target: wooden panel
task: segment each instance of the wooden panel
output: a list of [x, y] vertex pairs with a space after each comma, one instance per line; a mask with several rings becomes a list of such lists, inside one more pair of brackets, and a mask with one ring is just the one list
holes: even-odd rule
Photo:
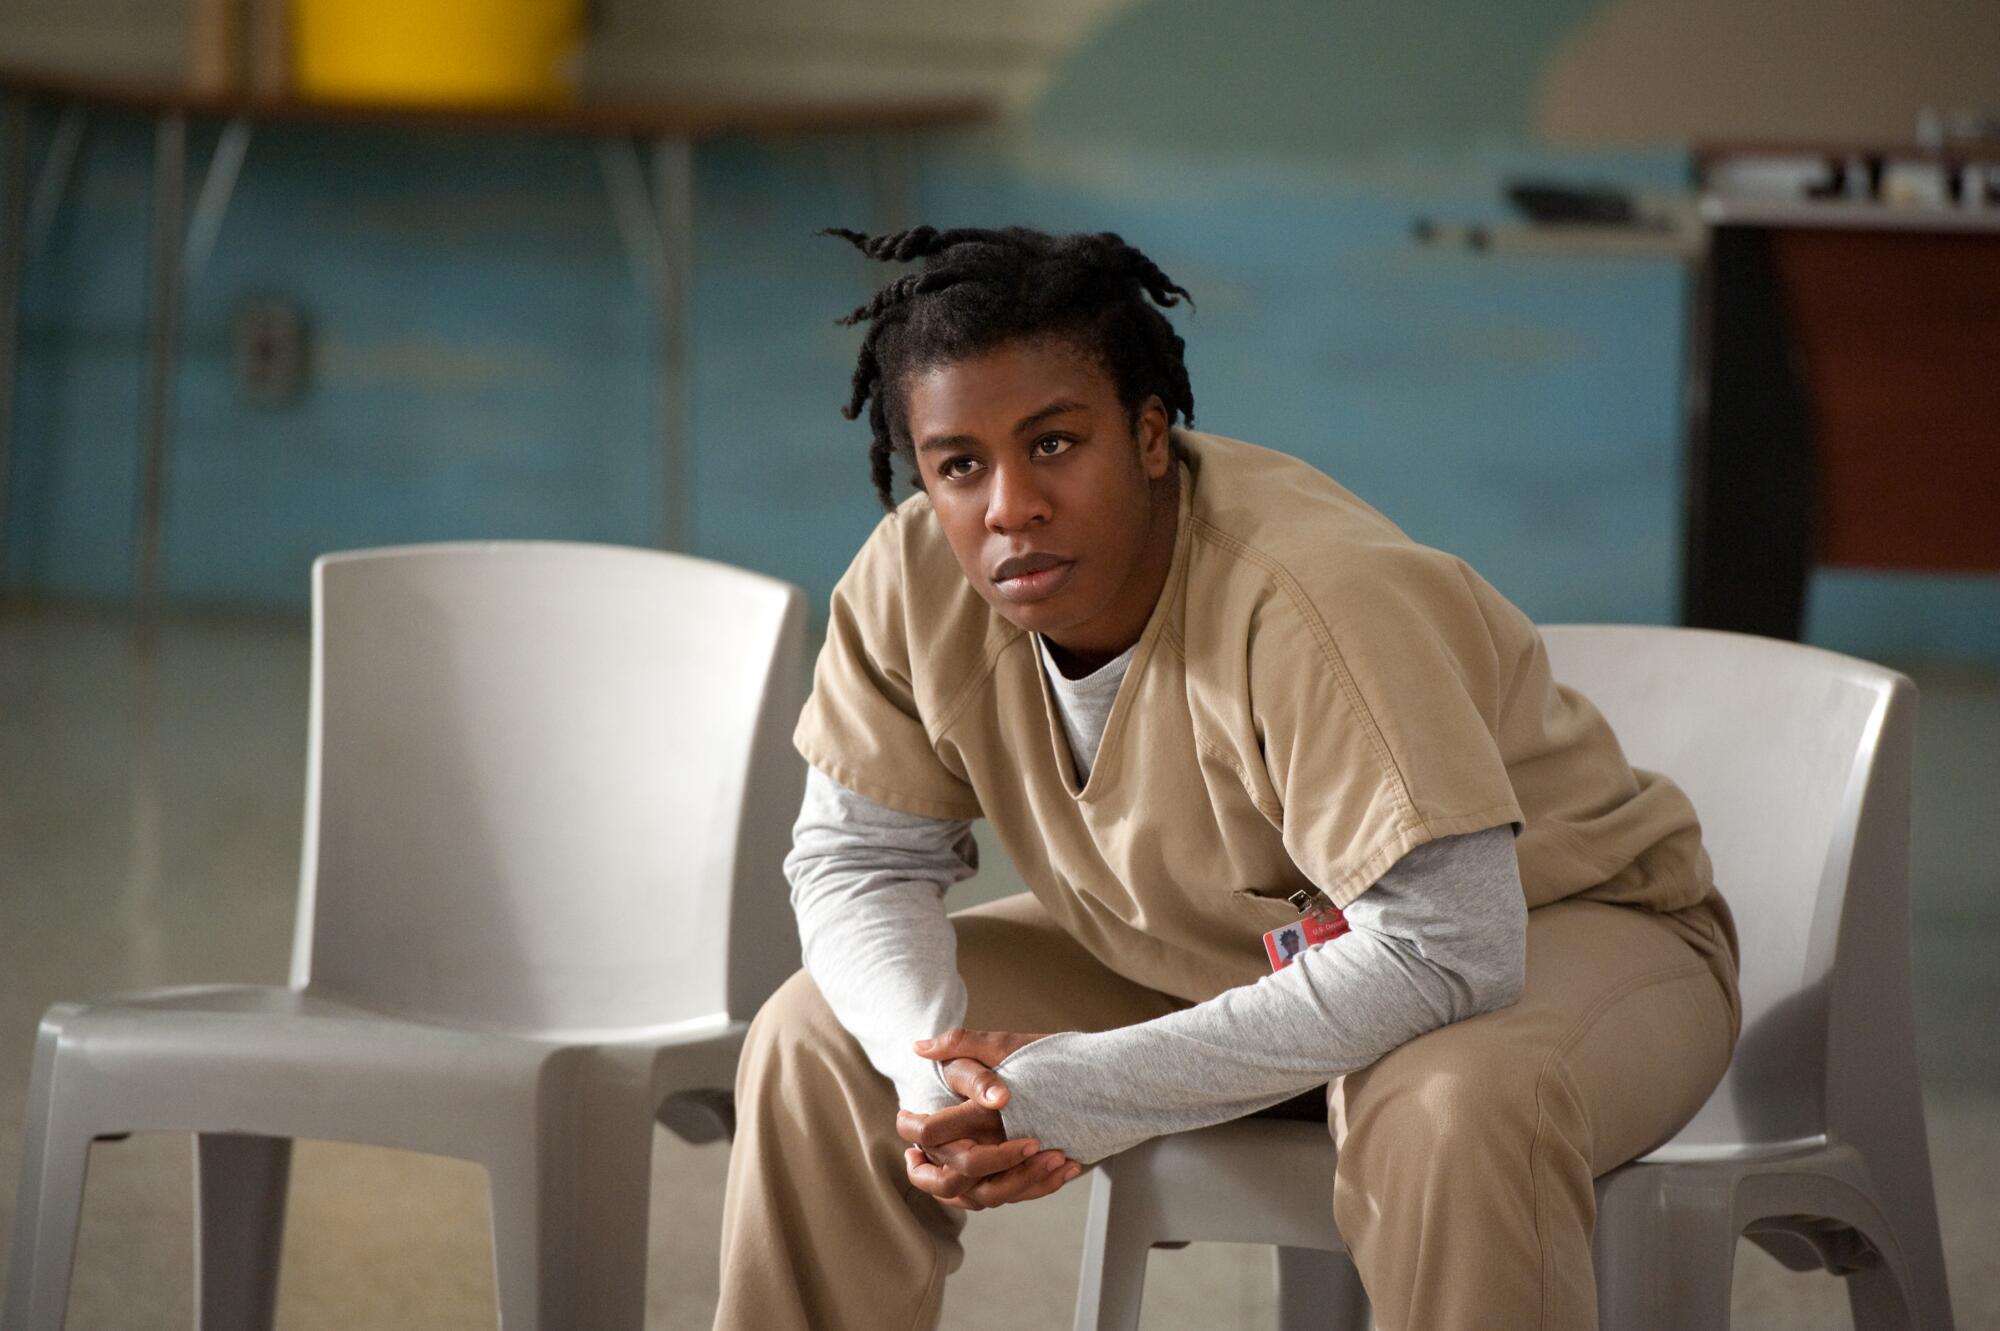
[[586, 58], [585, 86], [609, 97], [750, 95], [760, 100], [959, 98], [1016, 104], [1031, 95], [1063, 57], [1103, 21], [1135, 0], [996, 0], [980, 5], [938, 5], [932, 0], [773, 0], [750, 6], [728, 0], [601, 0]]
[[1808, 390], [1818, 475], [1816, 555], [1821, 563], [1854, 567], [1972, 571], [2000, 569], [2000, 234], [1964, 235], [1789, 229], [1773, 234], [1773, 255]]
[[1562, 146], [1682, 144], [1699, 138], [1895, 140], [1908, 136], [1922, 108], [1991, 107], [2000, 91], [2000, 29], [1991, 0], [1608, 0], [1595, 6], [1550, 56], [1537, 91], [1536, 129]]
[[76, 75], [93, 75], [156, 82], [185, 82], [194, 69], [193, 0], [0, 0], [0, 55], [8, 64]]
[[572, 104], [442, 106], [298, 101], [284, 96], [199, 91], [186, 85], [61, 76], [0, 66], [0, 87], [54, 100], [87, 102], [152, 114], [176, 111], [204, 117], [363, 124], [445, 130], [516, 130], [551, 133], [672, 135], [696, 138], [720, 133], [780, 133], [910, 129], [967, 123], [988, 117], [993, 108], [977, 101], [932, 99], [863, 100], [853, 95], [820, 99], [757, 100], [750, 92], [736, 91], [725, 97], [642, 101], [585, 100]]
[[[1136, 0], [997, 0], [974, 6], [940, 6], [932, 0], [771, 0], [750, 6], [727, 0], [597, 0], [581, 63], [585, 100], [618, 104], [787, 108], [787, 122], [811, 123], [818, 110], [833, 105], [903, 106], [919, 121], [929, 118], [924, 105], [984, 106], [1023, 100], [1099, 23]], [[0, 0], [0, 67], [63, 79], [177, 89], [220, 99], [244, 85], [262, 102], [281, 100], [286, 88], [283, 14], [290, 0]]]

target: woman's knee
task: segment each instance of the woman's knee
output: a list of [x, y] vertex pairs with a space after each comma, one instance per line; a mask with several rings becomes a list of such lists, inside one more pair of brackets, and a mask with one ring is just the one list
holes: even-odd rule
[[779, 986], [754, 1017], [746, 1033], [739, 1061], [738, 1080], [739, 1092], [749, 1081], [785, 1068], [795, 1073], [801, 1061], [824, 1063], [837, 1060], [853, 1040], [839, 1024], [811, 976], [802, 968]]
[[1373, 1176], [1383, 1172], [1437, 1174], [1473, 1167], [1488, 1173], [1514, 1162], [1525, 1170], [1536, 1133], [1552, 1110], [1545, 1060], [1495, 1042], [1466, 1038], [1426, 1044], [1427, 1036], [1389, 1054], [1370, 1067], [1342, 1079], [1330, 1100], [1330, 1125], [1339, 1147], [1342, 1170]]

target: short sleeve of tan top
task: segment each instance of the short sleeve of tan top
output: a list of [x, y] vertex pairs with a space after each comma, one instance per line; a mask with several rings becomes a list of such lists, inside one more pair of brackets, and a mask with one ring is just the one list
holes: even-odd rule
[[986, 817], [1037, 899], [1102, 962], [1130, 978], [1195, 1003], [1264, 972], [1261, 933], [1296, 914], [1283, 898], [1310, 882], [1345, 906], [1410, 850], [1443, 836], [1512, 824], [1528, 906], [1580, 895], [1664, 914], [1733, 988], [1734, 941], [1689, 802], [1670, 780], [1629, 767], [1609, 727], [1590, 702], [1553, 681], [1540, 637], [1525, 616], [1454, 556], [1420, 545], [1327, 477], [1294, 458], [1236, 441], [1180, 430], [1180, 508], [1172, 570], [1115, 700], [1088, 781], [1079, 788], [1032, 638], [994, 613], [965, 580], [921, 494], [884, 519], [833, 592], [827, 640], [794, 741], [808, 761], [847, 788], [903, 812], [946, 818]]

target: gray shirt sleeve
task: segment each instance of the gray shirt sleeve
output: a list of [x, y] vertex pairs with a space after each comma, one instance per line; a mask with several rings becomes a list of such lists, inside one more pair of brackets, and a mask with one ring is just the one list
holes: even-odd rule
[[968, 821], [921, 817], [890, 809], [846, 790], [812, 768], [785, 867], [807, 968], [843, 1027], [858, 1040], [874, 1067], [895, 1084], [901, 1106], [929, 1113], [960, 1102], [944, 1085], [938, 1065], [915, 1054], [912, 1043], [962, 1023], [966, 990], [955, 966], [955, 937], [942, 902], [945, 889], [976, 871], [977, 856]]
[[[1361, 1066], [1428, 1030], [1515, 1001], [1524, 975], [1526, 910], [1508, 827], [1430, 842], [1407, 855], [1345, 911], [1351, 933], [1308, 951], [1285, 970], [1163, 1018], [1110, 1032], [1058, 1034], [1020, 1050], [1001, 1065], [1014, 1094], [1003, 1116], [1010, 1136], [1031, 1136], [1089, 1162], [1151, 1136], [1240, 1117]], [[958, 1102], [910, 1043], [962, 1022], [966, 993], [955, 969], [955, 938], [942, 905], [944, 888], [972, 874], [976, 863], [967, 821], [924, 818], [885, 808], [812, 771], [787, 866], [808, 968], [836, 1014], [909, 1108], [930, 1111]]]
[[1285, 969], [1163, 1018], [1106, 1032], [1057, 1034], [1025, 1046], [998, 1068], [1014, 1093], [1002, 1116], [1009, 1137], [1028, 1137], [1089, 1163], [1154, 1136], [1214, 1124], [1262, 1109], [1373, 1061], [1428, 1030], [1515, 1002], [1525, 979], [1526, 908], [1509, 826], [1437, 840], [1407, 854], [1344, 911], [1351, 933], [1309, 949]]

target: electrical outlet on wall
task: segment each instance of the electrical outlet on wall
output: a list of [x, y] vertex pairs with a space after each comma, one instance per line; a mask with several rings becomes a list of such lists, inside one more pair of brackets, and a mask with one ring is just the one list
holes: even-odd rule
[[262, 405], [283, 405], [299, 399], [307, 383], [309, 330], [302, 307], [289, 297], [261, 294], [238, 301], [231, 323], [234, 374], [238, 391], [245, 400]]

